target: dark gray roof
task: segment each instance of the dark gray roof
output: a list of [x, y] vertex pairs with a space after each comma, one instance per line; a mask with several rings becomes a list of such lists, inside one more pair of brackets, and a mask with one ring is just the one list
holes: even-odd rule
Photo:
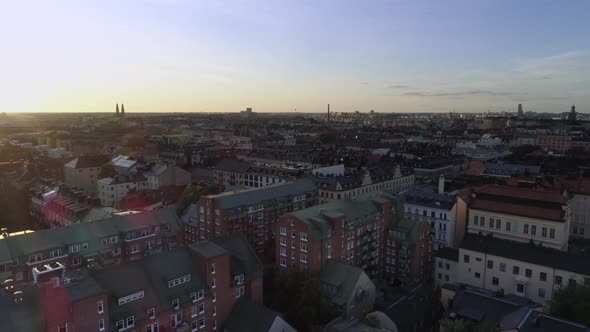
[[584, 255], [573, 254], [527, 243], [520, 243], [484, 236], [469, 234], [464, 238], [460, 248], [471, 250], [522, 261], [530, 263], [582, 274], [586, 275], [590, 275], [590, 264], [588, 264], [588, 257]]
[[262, 305], [251, 303], [245, 299], [239, 299], [237, 302], [228, 318], [224, 324], [224, 328], [231, 332], [268, 332], [275, 320], [279, 317], [277, 313]]
[[[407, 191], [402, 195], [404, 203], [434, 208], [450, 210], [455, 203], [455, 195], [447, 193], [443, 194], [439, 194], [436, 186], [426, 184]], [[437, 202], [439, 203], [437, 206]]]
[[172, 209], [168, 208], [164, 208], [159, 210], [122, 216], [114, 216], [110, 218], [91, 222], [74, 224], [67, 227], [43, 230], [6, 238], [0, 240], [0, 262], [50, 249], [62, 248], [67, 245], [87, 242], [89, 245], [87, 252], [93, 252], [102, 249], [105, 245], [102, 244], [102, 238], [157, 225], [168, 224], [172, 232], [176, 231], [179, 226], [179, 222]]
[[22, 297], [23, 301], [19, 304], [15, 304], [12, 296], [5, 291], [0, 292], [0, 310], [2, 317], [0, 320], [0, 331], [23, 332], [41, 332], [46, 330], [42, 320], [42, 316], [39, 310], [38, 291], [36, 286], [32, 285], [16, 289], [14, 290], [22, 291]]
[[246, 239], [240, 234], [236, 234], [217, 238], [211, 241], [225, 250], [231, 255], [230, 268], [233, 275], [244, 273], [245, 280], [251, 280], [255, 278], [262, 277], [263, 269], [262, 263]]
[[209, 241], [199, 242], [200, 243], [191, 244], [190, 247], [193, 251], [204, 257], [209, 258], [225, 255], [227, 254], [227, 251], [223, 248], [212, 242]]
[[249, 205], [259, 203], [270, 200], [292, 195], [300, 195], [316, 189], [313, 181], [306, 179], [290, 183], [280, 184], [238, 192], [228, 192], [215, 195], [205, 196], [216, 200], [217, 204], [223, 208], [231, 208], [239, 206]]
[[251, 166], [250, 164], [245, 162], [231, 159], [223, 159], [215, 166], [215, 170], [225, 171], [229, 172], [242, 173], [246, 172]]
[[519, 332], [586, 332], [590, 331], [588, 327], [582, 324], [562, 319], [552, 316], [537, 312], [531, 312], [527, 320], [522, 323], [519, 328]]
[[[204, 273], [195, 264], [189, 249], [184, 248], [156, 255], [147, 257], [141, 262], [112, 267], [93, 272], [92, 276], [101, 286], [109, 292], [109, 311], [113, 322], [135, 314], [136, 320], [141, 320], [147, 318], [147, 308], [155, 307], [157, 312], [172, 309], [172, 300], [178, 298], [181, 303], [190, 301], [190, 293], [203, 289], [208, 290], [206, 281], [203, 277]], [[118, 298], [136, 293], [144, 290], [144, 297], [140, 299], [121, 305], [118, 304]], [[170, 288], [167, 281], [191, 274], [190, 281]]]
[[459, 256], [459, 252], [457, 248], [447, 247], [443, 247], [436, 252], [436, 257], [438, 257], [449, 260], [453, 261], [458, 262]]
[[486, 169], [483, 174], [497, 175], [506, 176], [516, 175], [528, 173], [533, 174], [539, 174], [541, 166], [530, 165], [514, 164], [499, 162], [485, 162], [484, 164]]
[[336, 288], [336, 294], [325, 293], [332, 299], [330, 300], [338, 305], [345, 305], [354, 294], [355, 289], [360, 277], [364, 272], [361, 268], [353, 266], [333, 260], [328, 260], [323, 267], [320, 275], [320, 279], [322, 283], [332, 286]]

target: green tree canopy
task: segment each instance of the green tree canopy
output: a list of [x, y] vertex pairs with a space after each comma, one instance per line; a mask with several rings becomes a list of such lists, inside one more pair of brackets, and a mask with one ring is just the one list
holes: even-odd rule
[[590, 326], [590, 285], [577, 285], [562, 288], [555, 293], [551, 302], [551, 313], [559, 317], [570, 320], [582, 323]]

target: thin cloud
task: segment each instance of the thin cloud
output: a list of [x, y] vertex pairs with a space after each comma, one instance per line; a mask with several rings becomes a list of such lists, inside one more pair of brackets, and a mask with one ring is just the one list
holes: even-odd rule
[[406, 96], [429, 97], [454, 97], [475, 96], [485, 95], [494, 96], [508, 96], [513, 95], [513, 93], [507, 92], [500, 92], [489, 90], [468, 90], [466, 91], [440, 92], [432, 93], [421, 92], [419, 91], [405, 93], [402, 95]]
[[388, 88], [395, 89], [407, 89], [411, 87], [407, 85], [391, 85], [389, 86], [388, 87]]
[[369, 82], [365, 82], [367, 81], [363, 82], [360, 82], [361, 85], [369, 85]]

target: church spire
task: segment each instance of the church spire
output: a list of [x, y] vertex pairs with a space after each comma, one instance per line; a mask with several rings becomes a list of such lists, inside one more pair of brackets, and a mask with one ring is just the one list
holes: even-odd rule
[[121, 115], [124, 115], [125, 114], [124, 105], [125, 104], [122, 104], [121, 109]]
[[116, 107], [116, 115], [119, 115], [119, 107], [117, 102]]

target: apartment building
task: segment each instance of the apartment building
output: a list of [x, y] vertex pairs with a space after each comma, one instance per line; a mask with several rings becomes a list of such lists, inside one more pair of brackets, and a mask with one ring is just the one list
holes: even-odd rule
[[333, 200], [348, 199], [354, 199], [370, 193], [381, 191], [387, 191], [396, 194], [400, 192], [414, 187], [414, 174], [408, 169], [402, 169], [399, 165], [392, 170], [381, 167], [377, 167], [352, 174], [335, 176], [315, 176], [314, 179], [318, 188], [320, 199], [320, 203], [325, 203]]
[[115, 207], [119, 207], [121, 201], [129, 192], [143, 190], [149, 187], [147, 179], [143, 174], [127, 173], [125, 174], [117, 174], [112, 177], [103, 178], [98, 180], [97, 184], [98, 192], [98, 196], [103, 206]]
[[433, 249], [438, 250], [445, 247], [456, 247], [464, 235], [465, 231], [464, 217], [468, 211], [461, 205], [457, 203], [456, 193], [446, 193], [444, 189], [444, 176], [440, 175], [438, 187], [429, 184], [425, 184], [414, 188], [402, 193], [402, 199], [404, 203], [404, 217], [411, 220], [426, 222], [431, 225], [431, 229], [434, 234], [433, 241]]
[[561, 187], [565, 187], [572, 196], [570, 203], [571, 209], [570, 237], [590, 238], [590, 178], [586, 177], [579, 177], [573, 178], [561, 177], [559, 178], [555, 178], [555, 183]]
[[145, 177], [147, 181], [147, 189], [156, 189], [167, 186], [186, 186], [191, 183], [192, 174], [191, 173], [175, 165], [158, 163], [154, 163], [152, 162], [143, 167], [138, 167], [137, 172]]
[[275, 233], [276, 263], [280, 269], [297, 268], [304, 270], [321, 271], [327, 259], [334, 259], [352, 265], [360, 267], [371, 277], [381, 276], [383, 271], [383, 241], [385, 229], [390, 223], [396, 211], [397, 198], [386, 191], [366, 198], [355, 200], [335, 200], [331, 202], [289, 213], [281, 217], [275, 226]]
[[543, 150], [547, 151], [551, 151], [557, 153], [564, 153], [569, 150], [571, 146], [572, 136], [564, 135], [539, 135], [537, 139], [537, 143]]
[[31, 283], [35, 278], [35, 269], [50, 266], [56, 267], [60, 266], [67, 270], [72, 270], [90, 266], [94, 267], [125, 263], [140, 260], [144, 257], [177, 247], [177, 233], [179, 229], [179, 223], [173, 208], [165, 208], [156, 211], [113, 217], [99, 221], [74, 224], [67, 227], [57, 228], [27, 233], [15, 236], [4, 234], [0, 239], [0, 280], [10, 279], [17, 283]]
[[521, 243], [495, 238], [470, 234], [465, 237], [459, 249], [457, 274], [459, 283], [494, 291], [525, 297], [544, 306], [548, 306], [554, 293], [562, 287], [578, 284], [590, 283], [590, 269], [587, 256], [582, 256], [528, 243]]
[[95, 196], [88, 196], [81, 190], [74, 190], [64, 185], [49, 184], [47, 187], [40, 183], [41, 188], [35, 190], [31, 195], [31, 201], [29, 207], [29, 211], [35, 223], [43, 228], [51, 228], [68, 226], [75, 223], [78, 223], [86, 218], [93, 212], [100, 208], [100, 200]]
[[391, 284], [400, 283], [403, 285], [414, 282], [429, 281], [432, 277], [432, 250], [431, 225], [426, 222], [407, 219], [403, 219], [393, 222], [385, 231], [385, 248], [384, 253], [385, 267], [384, 276]]
[[87, 195], [96, 194], [97, 192], [97, 181], [102, 167], [109, 162], [107, 157], [98, 155], [99, 156], [80, 156], [69, 162], [64, 165], [64, 180], [65, 184], [72, 188], [78, 188], [84, 191]]
[[459, 250], [458, 248], [445, 247], [445, 248], [440, 249], [435, 253], [434, 262], [434, 281], [436, 286], [440, 287], [446, 284], [451, 284], [458, 283], [459, 278], [457, 274], [458, 270]]
[[[27, 322], [11, 319], [0, 322], [3, 331], [56, 331], [60, 332], [77, 331], [221, 331], [225, 322], [233, 315], [232, 310], [238, 300], [260, 305], [262, 301], [262, 265], [246, 242], [238, 236], [204, 243], [147, 257], [140, 262], [127, 263], [104, 269], [83, 272], [75, 271], [39, 271], [39, 277], [34, 285], [14, 288], [16, 296], [9, 293], [0, 294], [0, 309], [10, 317], [17, 318], [16, 314], [28, 311]], [[18, 305], [14, 305], [12, 297], [18, 298]]]
[[474, 233], [489, 234], [499, 238], [526, 243], [533, 242], [547, 247], [567, 251], [571, 217], [570, 200], [570, 194], [566, 191], [561, 191], [493, 185], [486, 185], [475, 190], [469, 205], [469, 214], [468, 233]]
[[223, 159], [219, 164], [215, 166], [214, 175], [214, 182], [221, 185], [235, 187], [258, 188], [286, 182], [293, 179], [293, 177], [270, 169], [264, 169], [254, 168], [253, 165], [247, 162], [229, 159]]
[[274, 238], [274, 225], [283, 214], [312, 206], [317, 204], [317, 190], [312, 180], [301, 180], [296, 182], [281, 184], [243, 191], [220, 193], [222, 194], [201, 196], [196, 204], [196, 215], [192, 218], [185, 218], [184, 226], [184, 240], [189, 243], [211, 239], [236, 232], [242, 233], [259, 253], [263, 251], [266, 243]]

